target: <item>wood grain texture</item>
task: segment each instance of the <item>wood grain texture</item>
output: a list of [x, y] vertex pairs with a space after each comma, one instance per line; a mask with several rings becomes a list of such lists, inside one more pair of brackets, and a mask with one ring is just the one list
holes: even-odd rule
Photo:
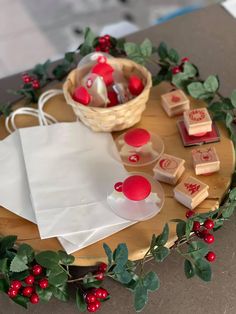
[[[125, 242], [129, 249], [129, 258], [133, 260], [141, 259], [149, 246], [151, 237], [153, 233], [157, 234], [160, 233], [165, 223], [174, 218], [184, 219], [185, 215], [186, 209], [173, 198], [173, 187], [166, 184], [162, 184], [164, 189], [166, 198], [164, 206], [160, 214], [147, 221], [140, 222], [111, 236], [75, 253], [75, 264], [82, 266], [91, 266], [106, 259], [102, 246], [104, 240], [113, 250], [120, 243]], [[184, 148], [181, 141], [177, 128], [176, 123], [177, 118], [169, 118], [161, 107], [160, 100], [160, 95], [165, 92], [171, 90], [171, 85], [164, 83], [157, 87], [152, 88], [149, 100], [141, 121], [136, 126], [145, 128], [161, 136], [165, 145], [165, 152], [182, 158], [186, 160], [186, 171], [184, 175], [194, 175], [190, 152], [192, 148]], [[219, 172], [209, 176], [199, 176], [198, 178], [210, 186], [209, 197], [196, 208], [196, 212], [205, 212], [217, 208], [225, 193], [229, 187], [231, 182], [231, 177], [234, 170], [235, 161], [233, 144], [228, 137], [227, 131], [222, 125], [218, 124], [221, 136], [221, 142], [213, 144], [219, 156], [221, 163], [221, 168]], [[37, 251], [46, 250], [54, 250], [63, 249], [56, 238], [44, 240], [40, 239], [37, 226], [15, 215], [4, 208], [0, 207], [0, 233], [4, 235], [17, 234], [19, 242], [25, 242], [29, 244]], [[70, 106], [66, 105], [63, 96], [57, 96], [45, 105], [45, 110], [56, 117], [60, 121], [75, 121], [75, 117]], [[29, 126], [37, 124], [37, 119], [26, 116], [21, 116], [16, 118], [16, 124], [20, 127]], [[137, 168], [128, 167], [128, 171], [140, 171], [148, 173], [152, 175], [152, 170], [154, 164], [148, 166]], [[175, 223], [170, 223], [170, 234], [168, 245], [171, 246], [174, 242], [176, 238], [175, 233]], [[0, 138], [2, 139], [8, 135], [4, 126], [4, 120], [0, 118]], [[204, 106], [204, 102], [191, 99], [191, 108]], [[117, 132], [113, 134], [114, 138], [122, 132]]]

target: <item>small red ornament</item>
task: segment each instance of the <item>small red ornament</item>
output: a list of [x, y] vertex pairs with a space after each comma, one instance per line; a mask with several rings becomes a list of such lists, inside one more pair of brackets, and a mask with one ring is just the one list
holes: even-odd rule
[[204, 241], [209, 244], [215, 243], [214, 242], [214, 235], [210, 234], [208, 234], [204, 236]]
[[101, 49], [98, 45], [95, 49], [96, 52], [100, 52], [101, 50]]
[[32, 81], [32, 77], [27, 74], [28, 73], [26, 73], [22, 75], [22, 79], [25, 84], [27, 84], [31, 82]]
[[87, 307], [87, 311], [93, 313], [91, 312], [96, 312], [98, 310], [97, 305], [94, 301], [93, 303], [88, 304]]
[[18, 294], [18, 289], [16, 289], [10, 288], [8, 291], [8, 296], [11, 298], [15, 298]]
[[104, 280], [105, 276], [104, 277], [104, 272], [101, 272], [99, 271], [95, 273], [95, 278], [100, 281]]
[[113, 83], [113, 75], [114, 69], [109, 64], [105, 63], [98, 63], [92, 68], [91, 73], [94, 73], [102, 77], [107, 87]]
[[180, 73], [181, 71], [180, 67], [178, 66], [176, 66], [172, 68], [172, 72], [174, 75]]
[[201, 226], [200, 222], [198, 221], [194, 221], [192, 230], [195, 232], [200, 230]]
[[185, 218], [189, 218], [194, 215], [195, 215], [195, 212], [193, 210], [188, 210], [190, 211], [187, 211], [185, 216], [187, 217]]
[[185, 57], [181, 59], [181, 63], [189, 62], [189, 58], [187, 57]]
[[108, 107], [110, 107], [115, 106], [119, 104], [118, 98], [116, 92], [112, 91], [108, 91], [108, 96], [109, 102], [107, 106]]
[[48, 279], [44, 278], [42, 279], [40, 279], [38, 283], [41, 289], [46, 289], [48, 287], [49, 283], [48, 284]]
[[107, 265], [107, 264], [102, 262], [99, 266], [99, 271], [102, 272], [106, 272], [108, 266]]
[[85, 105], [86, 106], [90, 103], [91, 99], [91, 97], [89, 93], [88, 92], [85, 87], [81, 86], [79, 87], [77, 87], [74, 92], [72, 96], [73, 100], [80, 103], [81, 104]]
[[149, 132], [145, 129], [139, 128], [135, 128], [125, 133], [124, 137], [124, 141], [129, 145], [135, 147], [140, 147], [146, 144], [150, 141], [151, 136]]
[[123, 194], [130, 200], [135, 201], [139, 201], [143, 200], [148, 197], [151, 192], [151, 185], [149, 181], [147, 179], [140, 175], [133, 175], [129, 177], [123, 182]]
[[32, 85], [33, 89], [39, 89], [40, 87], [40, 82], [39, 81], [35, 79], [35, 80], [32, 81]]
[[142, 92], [144, 88], [143, 82], [142, 81], [138, 76], [134, 75], [133, 75], [129, 77], [128, 84], [128, 88], [131, 94], [135, 96], [137, 96], [142, 93]]
[[41, 274], [42, 272], [42, 266], [37, 264], [33, 266], [32, 271], [34, 276], [37, 276]]
[[20, 289], [22, 285], [20, 281], [18, 280], [13, 280], [10, 285], [10, 288], [17, 290], [19, 290]]
[[37, 304], [39, 301], [39, 297], [35, 292], [30, 298], [30, 302], [33, 304]]
[[214, 262], [216, 258], [216, 254], [212, 251], [208, 252], [208, 254], [204, 257], [210, 262]]
[[207, 219], [204, 223], [204, 227], [208, 229], [213, 229], [214, 227], [214, 221], [210, 219]]
[[118, 182], [114, 185], [114, 189], [118, 192], [122, 192], [123, 188], [123, 182]]
[[95, 302], [97, 300], [96, 296], [92, 293], [87, 293], [85, 299], [86, 303], [90, 304], [91, 303]]
[[110, 40], [110, 35], [106, 34], [104, 37], [104, 38], [106, 41], [107, 42], [111, 41]]
[[106, 43], [106, 39], [103, 37], [99, 37], [98, 41], [100, 45], [104, 45]]
[[140, 159], [139, 155], [137, 154], [133, 154], [129, 156], [128, 159], [131, 163], [135, 163], [139, 161]]
[[102, 300], [107, 298], [108, 294], [108, 291], [106, 289], [100, 288], [95, 289], [93, 290], [93, 294], [94, 294], [96, 298], [101, 299], [102, 299]]
[[23, 296], [30, 297], [32, 294], [34, 290], [35, 289], [31, 286], [28, 286], [24, 288], [22, 292]]
[[27, 276], [24, 280], [26, 284], [32, 285], [34, 283], [35, 279], [33, 275], [28, 275], [30, 276]]

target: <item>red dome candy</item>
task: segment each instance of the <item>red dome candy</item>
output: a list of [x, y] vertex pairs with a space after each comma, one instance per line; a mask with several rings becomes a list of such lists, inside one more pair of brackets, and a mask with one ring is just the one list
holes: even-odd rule
[[128, 177], [123, 183], [123, 193], [129, 200], [138, 201], [144, 200], [144, 199], [148, 197], [151, 192], [151, 185], [149, 181], [147, 179], [140, 175], [135, 175]]
[[109, 64], [105, 63], [98, 63], [92, 68], [91, 72], [96, 74], [102, 77], [104, 81], [107, 86], [111, 85], [113, 82], [113, 78], [112, 74], [114, 70]]
[[132, 95], [137, 96], [143, 91], [144, 87], [142, 80], [137, 76], [136, 75], [132, 75], [129, 79], [128, 86], [129, 90]]
[[127, 132], [124, 136], [124, 139], [127, 144], [134, 147], [139, 147], [145, 145], [150, 139], [150, 133], [146, 130], [141, 128], [137, 128], [132, 130], [131, 130]]
[[91, 100], [91, 96], [90, 95], [86, 89], [85, 87], [81, 86], [79, 87], [77, 87], [74, 92], [72, 96], [73, 100], [80, 103], [84, 105], [88, 105], [89, 104]]
[[117, 95], [114, 91], [108, 91], [108, 96], [109, 102], [107, 106], [108, 107], [110, 107], [118, 105], [119, 103]]

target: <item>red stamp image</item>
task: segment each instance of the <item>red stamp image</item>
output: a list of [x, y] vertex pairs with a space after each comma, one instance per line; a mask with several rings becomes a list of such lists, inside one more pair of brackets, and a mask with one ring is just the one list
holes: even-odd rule
[[171, 99], [172, 102], [176, 103], [180, 101], [181, 99], [179, 96], [175, 95], [173, 95]]
[[132, 154], [134, 155], [130, 155], [128, 159], [130, 162], [135, 163], [139, 161], [140, 159], [139, 155], [137, 154]]
[[173, 170], [177, 168], [178, 167], [178, 163], [174, 160], [173, 159], [169, 159], [165, 158], [166, 159], [161, 159], [159, 162], [160, 168], [164, 170]]
[[204, 111], [202, 110], [194, 109], [196, 110], [192, 110], [189, 114], [189, 118], [193, 121], [199, 122], [200, 121], [204, 119], [205, 117], [206, 116]]
[[192, 195], [197, 192], [198, 192], [200, 188], [200, 184], [184, 183], [184, 185], [186, 188], [191, 194]]
[[114, 185], [114, 189], [118, 192], [122, 192], [123, 187], [123, 183], [122, 182], [118, 182]]

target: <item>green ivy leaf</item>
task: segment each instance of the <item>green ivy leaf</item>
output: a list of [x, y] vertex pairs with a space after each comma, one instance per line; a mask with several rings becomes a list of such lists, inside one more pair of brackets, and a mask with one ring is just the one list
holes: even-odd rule
[[3, 103], [5, 104], [0, 104], [0, 116], [3, 114], [5, 117], [9, 116], [12, 111], [11, 106], [11, 104], [9, 103]]
[[170, 61], [176, 64], [179, 62], [179, 55], [175, 49], [171, 48], [168, 53], [168, 58], [169, 56]]
[[235, 188], [231, 190], [229, 194], [229, 199], [232, 201], [236, 201], [236, 188]]
[[180, 221], [176, 226], [176, 234], [177, 232], [178, 239], [181, 239], [184, 235], [185, 237], [186, 223], [185, 221], [184, 221]]
[[153, 250], [152, 253], [156, 262], [163, 262], [163, 261], [170, 253], [169, 249], [163, 246], [159, 246]]
[[96, 37], [96, 36], [93, 32], [89, 27], [86, 27], [84, 33], [84, 39], [86, 44], [90, 46], [92, 46], [94, 41]]
[[143, 284], [141, 280], [139, 280], [135, 288], [134, 293], [134, 305], [136, 312], [140, 312], [144, 307], [148, 300], [148, 291], [146, 287]]
[[190, 261], [186, 259], [184, 263], [184, 268], [185, 274], [188, 279], [193, 277], [195, 275], [195, 271], [194, 267]]
[[73, 263], [75, 259], [76, 258], [72, 255], [69, 255], [64, 251], [59, 250], [58, 252], [59, 256], [60, 262], [65, 265], [69, 265], [73, 264]]
[[233, 91], [230, 98], [233, 106], [234, 106], [235, 109], [236, 107], [236, 89], [234, 90]]
[[68, 287], [67, 283], [65, 283], [60, 285], [54, 286], [52, 288], [53, 296], [61, 301], [65, 302], [69, 300], [69, 296]]
[[33, 261], [34, 257], [34, 252], [31, 246], [27, 244], [21, 244], [18, 249], [17, 254], [25, 263], [29, 263]]
[[167, 58], [168, 56], [168, 52], [167, 45], [163, 42], [162, 41], [157, 49], [158, 54], [162, 60]]
[[206, 93], [206, 91], [202, 83], [198, 82], [194, 82], [190, 84], [187, 87], [189, 94], [193, 97], [198, 99], [198, 98]]
[[217, 77], [213, 75], [210, 75], [205, 81], [203, 84], [205, 89], [206, 89], [206, 91], [214, 93], [218, 90], [219, 86], [219, 81]]
[[51, 298], [53, 294], [53, 288], [51, 287], [45, 288], [47, 289], [42, 289], [38, 286], [36, 286], [36, 291], [40, 299], [40, 301], [48, 302]]
[[109, 246], [105, 243], [103, 243], [103, 248], [107, 256], [108, 260], [108, 264], [111, 265], [112, 263], [112, 255], [113, 257], [112, 251]]
[[64, 58], [67, 62], [71, 64], [75, 62], [76, 58], [76, 53], [74, 52], [67, 52], [66, 54], [65, 52]]
[[164, 246], [166, 243], [168, 239], [169, 235], [169, 227], [167, 223], [166, 223], [161, 234], [157, 236], [156, 243], [159, 246]]
[[3, 237], [0, 242], [0, 255], [2, 255], [7, 250], [13, 248], [14, 245], [17, 239], [17, 236], [10, 235], [10, 236]]
[[124, 243], [120, 243], [122, 244], [119, 244], [114, 252], [113, 257], [114, 261], [120, 266], [124, 266], [127, 263], [128, 259], [128, 249], [126, 244]]
[[127, 284], [132, 280], [132, 276], [127, 270], [123, 269], [123, 271], [119, 273], [116, 273], [116, 277], [119, 282], [123, 284]]
[[222, 215], [225, 219], [226, 219], [230, 217], [231, 217], [234, 212], [235, 208], [235, 205], [233, 204], [228, 206], [223, 210]]
[[4, 292], [8, 293], [7, 292], [9, 288], [9, 286], [6, 279], [4, 278], [0, 278], [0, 291]]
[[17, 280], [22, 280], [26, 278], [24, 277], [27, 277], [30, 273], [28, 269], [26, 270], [21, 272], [13, 273], [12, 272], [11, 278]]
[[58, 265], [59, 261], [59, 256], [56, 252], [50, 251], [43, 251], [39, 253], [35, 256], [36, 261], [42, 266], [46, 268], [52, 269], [56, 266]]
[[126, 53], [128, 57], [135, 55], [141, 55], [141, 52], [139, 46], [135, 43], [130, 42], [127, 42], [124, 44], [124, 48]]
[[185, 235], [187, 240], [188, 240], [192, 231], [193, 225], [193, 221], [192, 219], [188, 219], [186, 223], [185, 230]]
[[196, 274], [202, 280], [207, 282], [211, 280], [212, 273], [211, 270], [210, 263], [203, 259], [199, 259], [195, 262], [195, 266]]
[[28, 267], [24, 260], [20, 256], [16, 255], [11, 262], [10, 267], [10, 271], [15, 272], [21, 272], [28, 269]]
[[141, 43], [140, 48], [142, 55], [146, 58], [150, 57], [152, 53], [152, 44], [150, 40], [148, 39], [146, 39]]
[[8, 258], [2, 258], [4, 259], [0, 259], [0, 273], [5, 274], [7, 274], [9, 270], [8, 263]]
[[183, 67], [184, 71], [183, 71], [185, 75], [189, 78], [195, 77], [197, 73], [197, 70], [195, 66], [188, 62], [185, 62]]
[[59, 266], [54, 266], [50, 271], [48, 279], [50, 284], [54, 285], [58, 285], [66, 282], [68, 278], [68, 276], [64, 270]]
[[231, 113], [227, 112], [226, 116], [225, 123], [228, 128], [230, 128], [232, 123], [234, 119], [234, 118]]
[[151, 271], [147, 273], [143, 279], [143, 283], [144, 287], [146, 287], [147, 290], [152, 291], [157, 291], [155, 290], [159, 289], [160, 285], [159, 279], [156, 273], [152, 271]]
[[188, 81], [187, 82], [188, 76], [188, 75], [182, 72], [174, 75], [173, 74], [172, 81], [172, 82], [177, 88], [184, 89], [186, 84]]
[[15, 298], [12, 299], [14, 302], [23, 307], [26, 309], [27, 309], [27, 305], [29, 301], [29, 298], [23, 296], [18, 294]]
[[208, 247], [206, 243], [199, 241], [193, 241], [189, 244], [188, 249], [188, 255], [190, 256], [195, 260], [200, 259], [205, 256], [208, 252]]
[[80, 312], [85, 312], [87, 307], [84, 297], [83, 298], [83, 293], [80, 292], [79, 289], [77, 289], [76, 294], [76, 303], [77, 307]]

